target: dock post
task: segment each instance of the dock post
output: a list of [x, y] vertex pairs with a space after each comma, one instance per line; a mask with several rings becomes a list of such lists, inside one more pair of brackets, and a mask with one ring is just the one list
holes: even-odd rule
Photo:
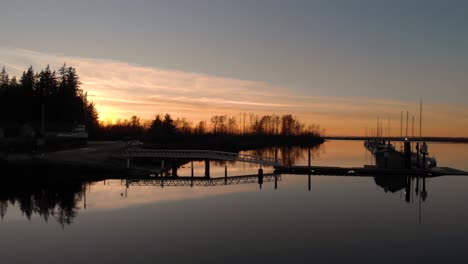
[[193, 178], [194, 177], [194, 173], [193, 160], [191, 162], [191, 177]]
[[161, 179], [163, 177], [164, 167], [164, 160], [162, 160], [161, 163], [161, 171], [160, 169], [161, 175]]
[[278, 186], [278, 174], [275, 174], [274, 178], [275, 176], [275, 190], [277, 190]]
[[173, 159], [172, 170], [172, 177], [176, 177], [178, 176], [177, 174], [178, 166], [177, 159], [175, 159], [174, 161]]
[[193, 187], [194, 183], [194, 172], [193, 163], [193, 159], [191, 162], [191, 187]]
[[227, 175], [228, 177], [227, 172], [227, 165], [225, 165], [225, 180], [224, 178], [225, 182], [225, 185], [227, 185], [227, 178], [228, 180]]
[[426, 180], [426, 176], [423, 176], [422, 184], [422, 188], [421, 197], [423, 200], [424, 201], [426, 200], [427, 196], [426, 183], [425, 178]]
[[423, 157], [423, 169], [426, 169], [426, 157], [428, 154], [428, 145], [427, 147], [426, 142], [423, 142], [423, 144], [421, 148], [421, 152], [423, 156], [422, 159]]
[[308, 151], [308, 165], [310, 168], [311, 164], [311, 150], [309, 146]]
[[416, 147], [416, 151], [417, 165], [418, 169], [420, 166], [420, 157], [419, 148], [420, 150], [419, 146], [419, 142], [417, 142]]
[[411, 150], [410, 143], [409, 141], [405, 141], [404, 144], [404, 164], [406, 169], [411, 169]]
[[407, 177], [407, 183], [405, 189], [405, 201], [408, 203], [410, 203], [411, 187], [411, 181], [410, 177]]
[[207, 160], [205, 160], [205, 176], [206, 178], [210, 178], [210, 162], [207, 158]]
[[416, 185], [415, 192], [416, 196], [419, 196], [419, 185], [420, 179], [419, 175], [416, 179]]
[[260, 189], [262, 189], [263, 179], [263, 170], [264, 169], [260, 168], [258, 170], [258, 181]]
[[274, 151], [275, 162], [279, 161], [278, 160], [278, 150], [276, 147]]

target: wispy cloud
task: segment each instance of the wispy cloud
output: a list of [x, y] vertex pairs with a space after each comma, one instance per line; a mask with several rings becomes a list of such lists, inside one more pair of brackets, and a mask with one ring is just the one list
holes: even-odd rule
[[[400, 110], [409, 110], [418, 117], [419, 102], [409, 102], [368, 98], [348, 98], [330, 97], [311, 94], [296, 94], [284, 87], [279, 87], [262, 82], [219, 77], [201, 73], [195, 73], [141, 66], [117, 61], [68, 56], [61, 54], [46, 53], [27, 50], [0, 47], [0, 66], [4, 64], [11, 75], [18, 75], [31, 64], [37, 71], [49, 64], [53, 68], [59, 68], [64, 62], [76, 68], [83, 84], [82, 88], [86, 90], [96, 104], [102, 120], [122, 118], [129, 118], [133, 113], [144, 119], [151, 119], [157, 113], [170, 113], [178, 117], [187, 117], [194, 121], [207, 120], [214, 114], [235, 114], [241, 112], [254, 112], [259, 114], [284, 113], [291, 113], [310, 123], [317, 123], [326, 128], [329, 134], [363, 134], [366, 127], [373, 127], [378, 114], [384, 120], [390, 115], [394, 134], [399, 133]], [[447, 105], [432, 103], [425, 103], [425, 130], [434, 135], [468, 135], [468, 107], [463, 105]]]

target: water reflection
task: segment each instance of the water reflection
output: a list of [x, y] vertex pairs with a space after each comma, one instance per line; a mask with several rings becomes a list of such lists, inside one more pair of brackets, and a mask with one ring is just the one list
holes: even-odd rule
[[[102, 182], [39, 180], [32, 178], [25, 180], [12, 180], [12, 177], [5, 177], [0, 188], [0, 215], [3, 220], [7, 214], [14, 214], [19, 210], [25, 218], [30, 220], [34, 215], [39, 216], [46, 221], [51, 219], [63, 226], [72, 224], [75, 218], [86, 209], [86, 204], [91, 204], [91, 209], [112, 209], [144, 204], [156, 203], [161, 201], [190, 200], [204, 197], [255, 192], [262, 186], [262, 192], [268, 192], [277, 190], [291, 193], [303, 191], [308, 188], [312, 195], [326, 195], [323, 188], [312, 188], [313, 181], [319, 182], [318, 178], [327, 178], [322, 176], [298, 175], [289, 175], [285, 176], [269, 174], [266, 167], [263, 177], [258, 177], [258, 165], [252, 165], [244, 163], [222, 162], [213, 162], [212, 177], [208, 179], [201, 177], [182, 177], [190, 174], [190, 167], [180, 170], [180, 177], [157, 178], [153, 179], [121, 181], [112, 181], [116, 186], [106, 185]], [[310, 152], [313, 165], [326, 165], [361, 166], [366, 163], [365, 150], [360, 142], [328, 142], [320, 147], [311, 148]], [[380, 186], [379, 190], [389, 194], [400, 193], [403, 200], [411, 204], [415, 201], [426, 202], [428, 198], [428, 192], [426, 184], [427, 178], [384, 176], [377, 176], [367, 179], [372, 185]], [[284, 164], [299, 165], [304, 165], [308, 163], [309, 148], [273, 148], [249, 151], [243, 153], [271, 157], [277, 157], [282, 160]], [[445, 153], [454, 148], [460, 149], [459, 155], [466, 155], [466, 145], [442, 147], [447, 145], [440, 145], [432, 151], [441, 159], [446, 158]], [[203, 175], [203, 164], [196, 164], [196, 175]], [[434, 197], [441, 193], [438, 186], [431, 185]], [[341, 193], [340, 199], [346, 199], [350, 197], [349, 193]], [[465, 169], [466, 164], [459, 162], [453, 165]], [[224, 177], [226, 165], [229, 169], [229, 177]], [[331, 177], [330, 182], [336, 181], [340, 177]], [[251, 174], [246, 176], [234, 176], [240, 174]], [[275, 197], [280, 197], [279, 192]], [[245, 165], [248, 169], [242, 169]]]
[[259, 149], [248, 151], [242, 153], [258, 156], [266, 157], [270, 158], [274, 158], [281, 161], [283, 165], [288, 166], [297, 164], [297, 162], [308, 159], [309, 153], [311, 159], [319, 159], [321, 154], [326, 154], [326, 149], [325, 145], [317, 145], [310, 147], [299, 147], [301, 146], [274, 148], [276, 147]]
[[391, 176], [380, 176], [378, 177], [374, 177], [374, 182], [386, 192], [395, 193], [404, 190], [405, 192], [405, 201], [409, 203], [412, 202], [412, 199], [414, 196], [422, 198], [422, 201], [426, 201], [428, 194], [426, 187], [426, 177], [413, 177]]
[[185, 187], [189, 186], [191, 187], [198, 186], [211, 187], [227, 185], [252, 184], [256, 183], [260, 184], [268, 182], [274, 182], [281, 181], [282, 176], [277, 174], [269, 174], [263, 175], [249, 175], [239, 176], [219, 177], [215, 178], [193, 177], [161, 177], [153, 179], [146, 178], [144, 179], [134, 179], [122, 180], [121, 184], [127, 188], [131, 186], [159, 186], [163, 188], [166, 187]]
[[85, 200], [85, 192], [88, 182], [72, 181], [67, 182], [61, 181], [44, 180], [44, 181], [28, 179], [27, 181], [21, 180], [12, 180], [4, 181], [0, 187], [0, 215], [3, 220], [8, 210], [9, 206], [14, 206], [18, 207], [24, 216], [29, 220], [35, 215], [39, 215], [47, 222], [51, 217], [56, 220], [59, 224], [63, 226], [71, 224], [78, 213], [79, 209], [77, 205], [79, 201]]
[[[2, 220], [8, 212], [9, 205], [19, 208], [23, 215], [30, 221], [34, 214], [42, 217], [47, 223], [51, 217], [55, 219], [62, 227], [72, 224], [79, 211], [86, 208], [86, 195], [92, 188], [102, 182], [73, 181], [69, 182], [59, 181], [38, 181], [30, 180], [26, 182], [22, 181], [10, 181], [6, 184], [0, 185], [0, 213]], [[138, 188], [147, 187], [165, 188], [170, 187], [181, 188], [180, 191], [185, 187], [201, 187], [218, 188], [222, 186], [228, 186], [248, 184], [257, 184], [260, 190], [265, 183], [274, 183], [274, 190], [278, 189], [281, 181], [287, 177], [298, 177], [293, 175], [287, 176], [282, 176], [278, 174], [253, 175], [212, 178], [190, 177], [173, 177], [149, 179], [136, 179], [120, 180], [120, 185], [124, 187], [125, 191], [120, 194], [125, 199], [128, 195], [128, 191], [131, 187], [134, 192], [138, 192]], [[428, 194], [426, 187], [426, 178], [401, 177], [389, 176], [377, 176], [373, 178], [376, 185], [380, 187], [387, 193], [394, 193], [405, 190], [405, 201], [409, 203], [413, 201], [414, 196], [419, 197], [422, 202], [426, 201]], [[308, 188], [311, 192], [311, 175], [306, 175], [308, 178]], [[348, 178], [351, 176], [343, 176]], [[82, 207], [78, 206], [82, 203]]]

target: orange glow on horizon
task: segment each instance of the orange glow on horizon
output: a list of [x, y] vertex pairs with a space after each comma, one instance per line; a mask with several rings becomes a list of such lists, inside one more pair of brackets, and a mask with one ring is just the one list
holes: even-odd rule
[[[384, 133], [387, 131], [387, 116], [391, 116], [391, 135], [400, 136], [400, 111], [410, 111], [410, 115], [415, 117], [415, 135], [419, 134], [419, 101], [405, 101], [365, 98], [350, 98], [330, 97], [315, 95], [313, 86], [320, 86], [320, 83], [312, 85], [310, 92], [300, 91], [293, 92], [287, 87], [281, 87], [262, 82], [221, 77], [205, 74], [139, 66], [117, 61], [74, 57], [23, 50], [10, 50], [7, 54], [14, 53], [19, 57], [43, 66], [49, 64], [51, 68], [59, 68], [65, 61], [76, 69], [82, 83], [81, 88], [89, 94], [99, 113], [100, 122], [115, 122], [120, 119], [130, 119], [134, 114], [142, 120], [153, 120], [155, 115], [170, 113], [174, 119], [185, 117], [194, 124], [202, 120], [209, 122], [212, 115], [226, 115], [235, 116], [241, 113], [251, 113], [259, 115], [275, 115], [292, 114], [305, 124], [317, 124], [326, 130], [326, 135], [362, 135], [376, 127], [376, 119], [380, 116]], [[443, 136], [468, 137], [468, 105], [442, 104], [428, 101], [424, 101], [423, 128], [423, 136]], [[14, 69], [23, 69], [27, 67], [10, 63], [8, 67]], [[411, 121], [409, 131], [412, 130]]]
[[[105, 124], [114, 124], [118, 121], [129, 120], [134, 114], [140, 118], [142, 123], [147, 123], [153, 120], [156, 115], [170, 114], [174, 119], [181, 118], [186, 118], [194, 126], [200, 121], [206, 121], [209, 128], [210, 124], [210, 118], [214, 115], [225, 115], [236, 117], [238, 121], [242, 122], [242, 113], [246, 113], [246, 119], [249, 120], [249, 113], [257, 115], [273, 115], [292, 114], [307, 125], [320, 125], [321, 129], [325, 129], [325, 135], [332, 136], [363, 136], [367, 132], [369, 136], [376, 127], [377, 113], [373, 117], [372, 106], [367, 106], [369, 114], [365, 115], [350, 111], [349, 113], [333, 113], [334, 106], [334, 102], [330, 102], [331, 113], [326, 115], [316, 114], [312, 112], [303, 111], [299, 112], [279, 112], [249, 109], [247, 113], [243, 108], [236, 109], [210, 108], [206, 107], [199, 109], [187, 109], [165, 108], [169, 111], [158, 111], [159, 109], [144, 111], [132, 111], [132, 105], [125, 107], [114, 107], [106, 105], [102, 105], [97, 101], [96, 106], [99, 112], [99, 121]], [[432, 109], [424, 109], [427, 117], [423, 116], [423, 136], [444, 136], [463, 137], [468, 135], [468, 122], [461, 122], [457, 118], [444, 113], [440, 113], [440, 107], [434, 105]], [[384, 113], [391, 112], [390, 129], [390, 136], [400, 136], [400, 112], [396, 109], [387, 109]], [[388, 135], [388, 115], [380, 115], [381, 124], [384, 135]], [[411, 112], [415, 116], [414, 133], [415, 137], [419, 135], [419, 113]], [[408, 131], [410, 137], [413, 130], [410, 116]], [[406, 115], [403, 121], [403, 136], [405, 136], [406, 130]], [[456, 128], [451, 124], [457, 124]]]

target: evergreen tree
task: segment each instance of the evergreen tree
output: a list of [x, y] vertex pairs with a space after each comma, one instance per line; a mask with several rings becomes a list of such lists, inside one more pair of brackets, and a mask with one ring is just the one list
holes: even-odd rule
[[5, 67], [3, 67], [2, 71], [0, 73], [0, 95], [5, 94], [9, 88], [10, 83], [8, 74], [5, 69]]
[[164, 116], [164, 120], [162, 126], [163, 130], [163, 134], [166, 135], [174, 135], [176, 131], [176, 127], [172, 118], [169, 114], [167, 114]]
[[25, 72], [23, 72], [23, 74], [20, 80], [20, 84], [23, 91], [22, 91], [25, 96], [32, 96], [35, 89], [36, 77], [32, 66], [30, 66], [30, 68]]
[[13, 76], [11, 80], [10, 81], [9, 90], [6, 92], [9, 94], [15, 94], [19, 92], [20, 85], [17, 80], [16, 77], [17, 76]]
[[49, 96], [56, 95], [57, 93], [58, 86], [55, 71], [51, 72], [49, 64], [47, 67], [39, 73], [35, 91], [37, 96]]
[[59, 90], [61, 95], [68, 98], [82, 95], [82, 90], [81, 92], [80, 87], [81, 83], [75, 69], [72, 67], [68, 67], [65, 63], [59, 70], [59, 77], [60, 81]]
[[32, 66], [22, 74], [19, 83], [14, 76], [10, 81], [5, 68], [0, 73], [0, 124], [5, 122], [18, 127], [25, 123], [35, 126], [36, 131], [38, 122], [41, 118], [41, 107], [44, 103], [46, 121], [58, 129], [71, 129], [71, 126], [78, 124], [85, 124], [92, 133], [97, 133], [99, 129], [98, 116], [95, 105], [87, 101], [86, 94], [84, 94], [80, 88], [81, 83], [75, 69], [65, 65], [60, 68], [58, 76], [55, 72], [51, 70], [49, 65], [36, 75]]
[[157, 115], [154, 120], [153, 120], [149, 129], [149, 132], [150, 136], [156, 138], [162, 136], [163, 132], [163, 126], [162, 121], [160, 117], [160, 115]]
[[64, 63], [60, 69], [58, 70], [59, 76], [59, 94], [63, 97], [67, 89], [67, 73], [66, 75], [67, 67], [65, 63]]

